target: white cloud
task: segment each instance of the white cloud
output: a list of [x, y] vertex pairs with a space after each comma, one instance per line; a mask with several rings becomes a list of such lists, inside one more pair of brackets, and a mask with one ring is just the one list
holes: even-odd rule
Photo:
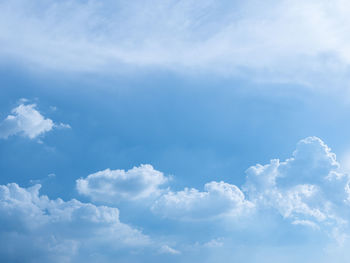
[[92, 262], [102, 254], [106, 253], [111, 256], [121, 249], [150, 246], [150, 239], [137, 230], [119, 221], [119, 209], [103, 206], [98, 206], [88, 203], [82, 203], [74, 199], [66, 202], [60, 199], [50, 200], [47, 196], [39, 195], [40, 184], [29, 188], [22, 188], [14, 184], [0, 185], [0, 244], [0, 256], [3, 261], [10, 262], [73, 262], [87, 261]]
[[8, 115], [0, 124], [0, 138], [6, 139], [10, 136], [19, 134], [29, 138], [33, 139], [51, 130], [56, 127], [67, 128], [71, 127], [67, 124], [59, 123], [61, 124], [56, 124], [50, 119], [43, 116], [36, 108], [36, 104], [32, 104], [24, 105], [26, 104], [21, 104], [15, 108], [11, 110], [12, 115]]
[[32, 104], [26, 105], [22, 104], [12, 110], [12, 115], [8, 115], [5, 120], [0, 123], [0, 138], [7, 138], [10, 136], [15, 135], [20, 133], [29, 138], [32, 139], [44, 133], [50, 131], [54, 126], [54, 122], [50, 119], [45, 119], [36, 108], [36, 104]]
[[[155, 170], [149, 165], [142, 165], [128, 171], [107, 169], [77, 181], [77, 188], [83, 191], [92, 199], [107, 202], [116, 202], [124, 199], [144, 201], [151, 196], [158, 197], [155, 201], [151, 198], [153, 212], [164, 217], [182, 221], [189, 225], [198, 223], [198, 229], [188, 231], [185, 235], [196, 235], [197, 231], [209, 223], [215, 230], [208, 230], [210, 239], [198, 240], [195, 244], [193, 251], [198, 250], [210, 253], [233, 246], [238, 249], [236, 245], [242, 234], [248, 243], [251, 237], [255, 238], [255, 230], [258, 237], [254, 242], [261, 242], [261, 232], [270, 231], [264, 229], [264, 220], [278, 217], [275, 228], [284, 232], [286, 224], [279, 225], [283, 219], [290, 223], [292, 229], [307, 230], [308, 235], [312, 232], [325, 233], [340, 243], [347, 243], [349, 212], [349, 175], [340, 172], [340, 166], [330, 148], [317, 137], [309, 137], [299, 142], [291, 158], [281, 161], [275, 159], [265, 165], [254, 165], [246, 171], [247, 179], [241, 189], [234, 185], [223, 182], [210, 182], [205, 184], [203, 192], [192, 188], [177, 192], [158, 188], [168, 180], [161, 172]], [[185, 234], [177, 230], [182, 228], [172, 228], [173, 221], [168, 221], [169, 230], [167, 237], [163, 236], [158, 239], [163, 242], [154, 243], [138, 230], [120, 222], [118, 209], [105, 206], [99, 206], [89, 203], [82, 203], [76, 200], [64, 201], [60, 199], [54, 200], [39, 195], [39, 185], [29, 188], [21, 188], [16, 184], [0, 185], [0, 244], [0, 258], [8, 262], [26, 262], [27, 257], [38, 262], [79, 262], [83, 261], [94, 262], [111, 262], [110, 258], [104, 261], [99, 256], [104, 254], [111, 257], [120, 251], [129, 251], [126, 249], [150, 247], [158, 252], [158, 256], [176, 255], [186, 258], [190, 250], [186, 244], [187, 236], [175, 236]], [[214, 234], [222, 237], [212, 239]], [[265, 218], [260, 225], [260, 218]]]
[[181, 254], [181, 252], [172, 248], [171, 247], [167, 245], [163, 245], [163, 247], [162, 245], [159, 252], [161, 253], [170, 254], [176, 255], [177, 254]]
[[187, 188], [182, 191], [176, 192], [169, 192], [158, 199], [152, 207], [153, 211], [166, 217], [183, 220], [202, 220], [211, 219], [219, 216], [228, 215], [236, 216], [245, 213], [253, 207], [253, 204], [245, 199], [244, 195], [239, 188], [234, 185], [222, 182], [213, 182], [208, 183], [204, 185], [205, 191], [201, 192], [193, 188], [189, 189]]
[[136, 200], [143, 201], [152, 195], [150, 209], [158, 216], [183, 221], [202, 221], [222, 219], [238, 223], [243, 218], [263, 216], [267, 213], [279, 214], [284, 219], [296, 226], [303, 226], [322, 231], [342, 242], [347, 234], [348, 227], [350, 196], [350, 177], [341, 171], [335, 155], [323, 141], [316, 137], [308, 137], [298, 143], [292, 157], [282, 162], [274, 158], [269, 164], [263, 165], [258, 164], [249, 168], [246, 172], [246, 181], [241, 188], [225, 182], [210, 182], [204, 185], [204, 191], [192, 188], [186, 188], [181, 191], [173, 191], [159, 187], [168, 181], [161, 172], [155, 170], [149, 165], [142, 165], [128, 171], [107, 169], [77, 180], [77, 188], [79, 193], [89, 196], [93, 200], [113, 203], [123, 200]]
[[222, 182], [211, 182], [206, 184], [203, 192], [196, 189], [190, 189], [186, 188], [182, 191], [166, 193], [156, 200], [152, 207], [153, 212], [168, 218], [180, 220], [205, 220], [219, 218], [223, 216], [238, 216], [238, 222], [241, 215], [263, 216], [267, 213], [275, 213], [280, 214], [282, 218], [294, 225], [300, 225], [323, 231], [342, 243], [347, 234], [348, 228], [348, 221], [350, 217], [349, 207], [350, 195], [349, 176], [341, 172], [335, 155], [327, 145], [317, 137], [308, 137], [298, 143], [292, 157], [283, 162], [275, 159], [266, 165], [258, 164], [249, 168], [246, 172], [247, 176], [246, 181], [242, 187], [243, 193], [237, 186]]
[[293, 224], [305, 225], [314, 228], [320, 228], [326, 230], [329, 234], [337, 232], [345, 229], [348, 222], [349, 215], [349, 176], [339, 172], [339, 166], [335, 154], [331, 152], [330, 148], [326, 145], [317, 137], [309, 137], [299, 142], [297, 148], [292, 157], [284, 162], [277, 160], [272, 160], [270, 164], [264, 165], [258, 165], [251, 167], [247, 170], [247, 180], [243, 188], [247, 194], [249, 200], [253, 202], [259, 207], [269, 207], [274, 208], [285, 218], [291, 220]]
[[65, 70], [97, 71], [113, 68], [119, 71], [123, 70], [125, 65], [155, 67], [160, 67], [183, 72], [206, 70], [228, 74], [236, 73], [242, 69], [258, 72], [260, 77], [277, 78], [305, 82], [311, 81], [316, 75], [320, 78], [325, 75], [316, 73], [327, 73], [327, 75], [346, 77], [350, 60], [349, 38], [350, 28], [349, 16], [350, 6], [349, 1], [339, 0], [330, 1], [322, 0], [294, 1], [288, 0], [278, 1], [263, 1], [252, 0], [241, 2], [204, 0], [199, 2], [194, 0], [186, 1], [154, 0], [150, 2], [100, 1], [95, 0], [79, 2], [67, 0], [57, 2], [13, 0], [1, 2], [0, 34], [1, 52], [2, 57], [18, 59], [32, 65]]
[[159, 187], [169, 181], [167, 177], [166, 177], [160, 172], [156, 170], [150, 165], [145, 164], [138, 167], [135, 167], [127, 171], [121, 170], [113, 170], [107, 169], [90, 175], [85, 178], [81, 178], [76, 181], [77, 190], [81, 194], [88, 196], [94, 200], [99, 201], [108, 202], [108, 203], [121, 201], [122, 200], [134, 200], [158, 196], [163, 191]]

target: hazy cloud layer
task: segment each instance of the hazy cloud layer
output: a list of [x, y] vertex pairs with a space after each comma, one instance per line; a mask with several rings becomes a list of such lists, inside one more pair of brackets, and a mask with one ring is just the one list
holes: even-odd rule
[[292, 1], [288, 0], [278, 1], [216, 1], [210, 0], [194, 1], [153, 0], [149, 2], [137, 1], [128, 2], [122, 1], [39, 1], [31, 2], [20, 0], [0, 2], [2, 13], [0, 20], [0, 42], [2, 47], [0, 55], [5, 58], [17, 59], [32, 66], [37, 65], [46, 68], [63, 70], [94, 71], [106, 70], [119, 71], [126, 69], [123, 65], [142, 67], [159, 67], [181, 72], [204, 71], [220, 72], [226, 74], [248, 71], [258, 73], [260, 78], [287, 80], [308, 83], [325, 76], [317, 73], [327, 73], [327, 76], [346, 78], [350, 61], [349, 39], [350, 27], [349, 13], [350, 5], [347, 1], [337, 0], [331, 2], [324, 0]]

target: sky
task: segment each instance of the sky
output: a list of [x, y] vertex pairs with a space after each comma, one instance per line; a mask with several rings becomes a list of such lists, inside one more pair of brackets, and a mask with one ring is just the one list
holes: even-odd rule
[[345, 0], [268, 1], [156, 0], [144, 1], [78, 0], [46, 1], [0, 0], [0, 262], [124, 263], [143, 262], [219, 263], [228, 261], [239, 263], [301, 262], [310, 263], [348, 262], [350, 243], [350, 125], [349, 121], [350, 103], [349, 83], [350, 79], [350, 4]]

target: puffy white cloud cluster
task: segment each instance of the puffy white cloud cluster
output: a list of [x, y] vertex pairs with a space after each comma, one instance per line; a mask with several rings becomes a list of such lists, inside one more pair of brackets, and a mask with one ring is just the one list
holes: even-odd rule
[[[348, 231], [350, 191], [348, 174], [341, 173], [335, 155], [318, 137], [309, 137], [299, 142], [291, 158], [284, 161], [276, 159], [265, 165], [258, 164], [249, 168], [246, 172], [246, 181], [241, 188], [225, 182], [208, 182], [202, 191], [192, 188], [186, 188], [180, 191], [173, 191], [160, 187], [169, 180], [161, 172], [157, 171], [150, 165], [143, 165], [127, 170], [105, 170], [77, 180], [78, 191], [96, 201], [115, 203], [123, 201], [132, 201], [150, 207], [155, 215], [180, 221], [210, 223], [230, 222], [230, 224], [245, 224], [256, 224], [260, 217], [273, 215], [294, 225], [301, 225], [327, 234], [341, 243], [346, 239]], [[83, 203], [76, 200], [66, 201], [59, 199], [51, 200], [46, 196], [39, 195], [40, 184], [27, 188], [21, 188], [16, 184], [0, 185], [0, 251], [0, 258], [8, 262], [27, 262], [23, 258], [35, 259], [35, 262], [80, 262], [88, 257], [90, 262], [99, 262], [105, 253], [112, 256], [122, 249], [149, 247], [157, 247], [158, 255], [169, 254], [183, 256], [185, 252], [179, 250], [173, 241], [171, 246], [161, 242], [155, 243], [138, 230], [119, 221], [119, 209], [105, 206], [97, 206], [91, 203]], [[224, 238], [220, 240], [204, 243], [203, 247], [215, 249], [224, 247]]]
[[29, 188], [22, 188], [13, 183], [6, 185], [0, 185], [0, 257], [3, 262], [68, 262], [89, 259], [89, 262], [99, 262], [98, 258], [106, 252], [112, 254], [123, 248], [146, 246], [150, 244], [150, 239], [137, 230], [119, 221], [119, 209], [103, 206], [98, 206], [88, 203], [83, 203], [73, 199], [66, 202], [60, 199], [50, 200], [47, 196], [39, 195], [40, 184]]
[[263, 213], [274, 211], [295, 225], [302, 225], [323, 230], [341, 241], [346, 236], [341, 234], [347, 227], [349, 216], [350, 188], [349, 183], [350, 177], [346, 174], [341, 173], [335, 155], [325, 143], [316, 137], [308, 137], [298, 143], [292, 157], [282, 162], [276, 159], [265, 165], [258, 164], [249, 168], [246, 172], [246, 182], [241, 188], [225, 182], [210, 182], [204, 185], [204, 191], [192, 188], [186, 188], [181, 191], [174, 191], [158, 188], [163, 184], [167, 182], [167, 178], [160, 172], [153, 169], [152, 165], [142, 165], [128, 171], [120, 170], [106, 170], [90, 175], [86, 178], [77, 180], [77, 188], [80, 193], [90, 197], [91, 199], [106, 202], [115, 202], [130, 200], [141, 202], [151, 196], [156, 197], [150, 207], [155, 214], [168, 218], [182, 220], [209, 220], [227, 217], [236, 217]]
[[93, 200], [107, 202], [118, 202], [122, 200], [134, 200], [158, 196], [163, 191], [160, 186], [168, 182], [168, 178], [163, 175], [163, 173], [156, 170], [150, 165], [142, 165], [138, 167], [135, 167], [127, 171], [123, 170], [113, 170], [107, 169], [90, 175], [85, 178], [81, 178], [76, 181], [77, 189], [79, 193], [88, 196]]
[[211, 182], [206, 184], [204, 193], [194, 188], [176, 192], [169, 192], [161, 196], [151, 207], [154, 212], [165, 217], [182, 220], [202, 220], [213, 219], [223, 216], [241, 216], [253, 212], [260, 215], [274, 211], [295, 225], [302, 225], [317, 229], [321, 229], [341, 242], [344, 240], [350, 215], [349, 211], [350, 191], [349, 183], [350, 177], [346, 174], [341, 173], [334, 153], [318, 137], [309, 137], [299, 142], [291, 158], [283, 162], [275, 159], [266, 165], [256, 165], [249, 168], [246, 172], [247, 176], [246, 181], [241, 190], [237, 186], [222, 182]]
[[213, 181], [204, 185], [205, 192], [201, 192], [193, 188], [190, 189], [186, 188], [182, 191], [174, 192], [168, 192], [157, 200], [152, 207], [153, 212], [162, 214], [166, 217], [184, 220], [195, 220], [210, 219], [225, 215], [240, 215], [245, 212], [248, 212], [254, 205], [250, 202], [246, 200], [243, 193], [237, 186], [222, 182], [217, 182]]
[[292, 157], [284, 162], [277, 160], [273, 160], [267, 165], [258, 165], [251, 167], [247, 170], [247, 180], [243, 188], [247, 194], [249, 200], [253, 202], [259, 207], [270, 207], [274, 208], [285, 218], [291, 220], [293, 224], [299, 224], [329, 230], [334, 237], [341, 239], [344, 237], [341, 233], [347, 225], [350, 214], [348, 213], [349, 207], [350, 194], [349, 183], [350, 179], [348, 175], [339, 172], [339, 166], [335, 154], [331, 152], [330, 148], [326, 145], [317, 137], [308, 137], [298, 143], [297, 148]]
[[12, 110], [12, 115], [8, 115], [0, 124], [0, 138], [6, 139], [10, 136], [19, 134], [28, 138], [33, 139], [51, 130], [55, 127], [64, 128], [70, 128], [69, 124], [56, 124], [50, 119], [43, 116], [36, 108], [36, 104], [32, 104], [24, 105], [26, 104], [21, 104]]
[[24, 136], [28, 137], [32, 139], [46, 132], [50, 131], [54, 126], [54, 122], [50, 119], [45, 119], [36, 108], [36, 104], [32, 104], [26, 105], [22, 104], [12, 110], [12, 115], [8, 115], [5, 120], [0, 123], [0, 138], [7, 138], [10, 136], [15, 135], [20, 133]]

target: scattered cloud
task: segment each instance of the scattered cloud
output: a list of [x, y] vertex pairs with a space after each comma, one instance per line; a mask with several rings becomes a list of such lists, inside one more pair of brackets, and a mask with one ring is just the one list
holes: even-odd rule
[[145, 164], [138, 167], [135, 167], [127, 171], [121, 170], [113, 170], [107, 169], [90, 175], [85, 178], [81, 178], [76, 181], [77, 190], [80, 194], [85, 195], [96, 201], [100, 201], [109, 203], [118, 202], [122, 200], [134, 200], [158, 196], [163, 190], [159, 187], [168, 182], [169, 179], [160, 172], [156, 170], [150, 165]]
[[[7, 116], [0, 124], [0, 138], [6, 139], [11, 136], [16, 135], [21, 135], [28, 138], [33, 139], [38, 137], [55, 128], [71, 128], [68, 124], [59, 123], [61, 124], [56, 124], [50, 119], [43, 116], [37, 109], [37, 104], [21, 104], [15, 108], [11, 112], [12, 114]], [[25, 102], [24, 99], [21, 99], [22, 102]]]

